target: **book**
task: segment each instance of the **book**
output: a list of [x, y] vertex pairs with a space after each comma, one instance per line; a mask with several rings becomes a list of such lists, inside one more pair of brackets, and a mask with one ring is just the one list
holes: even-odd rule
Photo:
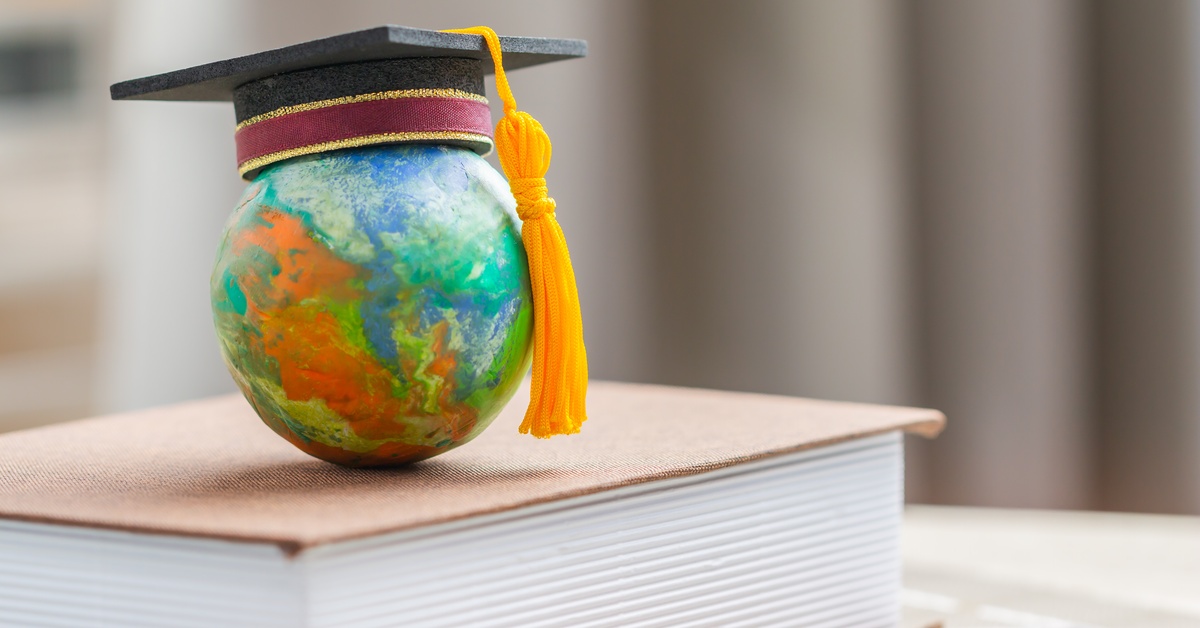
[[945, 421], [937, 411], [631, 384], [595, 383], [589, 401], [591, 419], [580, 435], [543, 441], [517, 434], [522, 393], [485, 433], [458, 450], [403, 468], [350, 470], [310, 458], [270, 432], [242, 398], [231, 396], [0, 435], [0, 625], [121, 626], [583, 626], [784, 624], [814, 626], [886, 626], [898, 621], [904, 432], [935, 436]]

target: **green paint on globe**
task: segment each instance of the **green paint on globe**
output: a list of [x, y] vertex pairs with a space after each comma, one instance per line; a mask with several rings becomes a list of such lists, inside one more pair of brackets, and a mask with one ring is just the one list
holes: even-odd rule
[[267, 168], [251, 183], [227, 224], [210, 285], [215, 325], [224, 359], [240, 389], [268, 427], [311, 455], [343, 465], [368, 466], [401, 464], [427, 458], [467, 442], [484, 430], [515, 392], [529, 367], [532, 327], [528, 269], [512, 198], [504, 179], [483, 159], [467, 149], [429, 145], [399, 145], [330, 152], [292, 159]]

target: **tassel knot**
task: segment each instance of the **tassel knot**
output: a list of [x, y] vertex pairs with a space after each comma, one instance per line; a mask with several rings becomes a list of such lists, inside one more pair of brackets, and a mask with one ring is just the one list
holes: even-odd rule
[[517, 212], [523, 223], [522, 237], [528, 260], [534, 315], [534, 348], [530, 402], [519, 431], [541, 438], [578, 432], [586, 417], [585, 401], [588, 377], [580, 307], [575, 278], [563, 232], [555, 216], [555, 202], [548, 194], [544, 177], [551, 161], [552, 145], [542, 125], [527, 113], [518, 110], [503, 69], [500, 40], [493, 30], [484, 26], [448, 31], [482, 36], [491, 54], [495, 69], [497, 91], [504, 104], [505, 115], [496, 126], [495, 141], [498, 156], [517, 204]]
[[549, 197], [544, 178], [510, 179], [510, 186], [517, 202], [517, 212], [522, 221], [526, 222], [554, 212], [556, 208], [555, 200]]

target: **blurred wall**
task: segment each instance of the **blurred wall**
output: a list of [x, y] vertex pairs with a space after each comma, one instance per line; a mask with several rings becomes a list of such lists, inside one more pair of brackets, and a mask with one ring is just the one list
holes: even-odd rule
[[651, 104], [649, 144], [654, 197], [646, 220], [652, 225], [655, 278], [654, 378], [671, 383], [869, 401], [913, 402], [914, 396], [910, 269], [902, 140], [903, 108], [900, 6], [886, 2], [730, 2], [679, 0], [646, 4], [652, 46], [645, 63], [653, 70], [645, 89]]
[[22, 428], [82, 416], [92, 411], [99, 268], [103, 214], [105, 144], [102, 101], [97, 96], [103, 88], [104, 8], [102, 1], [66, 0], [49, 4], [32, 1], [11, 0], [0, 4], [0, 430]]
[[[208, 283], [221, 228], [243, 186], [233, 166], [232, 112], [227, 104], [124, 102], [108, 104], [110, 144], [109, 187], [101, 295], [97, 404], [104, 411], [128, 410], [235, 390], [221, 360], [212, 330]], [[111, 82], [198, 64], [255, 50], [239, 1], [229, 0], [178, 3], [156, 0], [118, 0], [112, 7]]]
[[1092, 100], [1096, 117], [1094, 266], [1097, 364], [1097, 429], [1100, 457], [1098, 503], [1105, 508], [1200, 513], [1200, 214], [1200, 47], [1200, 6], [1180, 0], [1140, 3], [1110, 0], [1098, 4], [1094, 17], [1096, 82]]
[[909, 14], [913, 236], [920, 255], [916, 268], [921, 306], [922, 401], [958, 419], [938, 442], [920, 446], [928, 462], [927, 498], [950, 503], [978, 502], [1036, 507], [1086, 507], [1092, 503], [1095, 430], [1091, 424], [1091, 369], [1088, 256], [1089, 214], [1087, 11], [1082, 1], [959, 2], [951, 0], [923, 0], [913, 3]]
[[1200, 17], [1195, 3], [915, 0], [901, 4], [863, 0], [854, 2], [655, 2], [645, 5], [652, 32], [650, 102], [655, 278], [655, 379], [674, 383], [936, 406], [951, 415], [950, 429], [935, 443], [910, 443], [909, 499], [1004, 506], [1132, 509], [1200, 513], [1200, 444], [1196, 296], [1198, 265], [1196, 169]]

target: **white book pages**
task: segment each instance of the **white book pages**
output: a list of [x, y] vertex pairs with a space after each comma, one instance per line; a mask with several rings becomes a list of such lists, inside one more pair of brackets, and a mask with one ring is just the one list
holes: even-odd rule
[[317, 547], [289, 557], [274, 545], [154, 535], [0, 520], [0, 625], [77, 626], [609, 626], [734, 626], [738, 625], [889, 626], [897, 624], [900, 584], [899, 541], [902, 494], [902, 437], [897, 432], [737, 465], [697, 475], [629, 486], [602, 493], [467, 520]]

